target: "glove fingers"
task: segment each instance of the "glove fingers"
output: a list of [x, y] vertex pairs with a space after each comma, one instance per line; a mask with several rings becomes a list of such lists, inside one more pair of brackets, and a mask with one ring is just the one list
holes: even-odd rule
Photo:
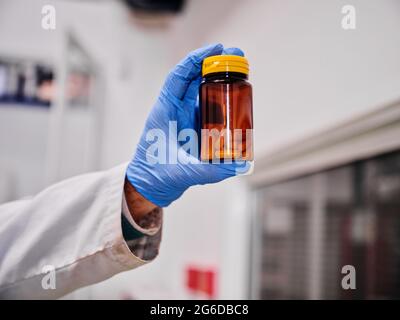
[[248, 161], [234, 161], [230, 163], [222, 163], [218, 164], [212, 163], [210, 165], [215, 167], [215, 170], [220, 172], [224, 172], [227, 176], [228, 177], [246, 173], [249, 169], [250, 169], [251, 165]]
[[204, 184], [215, 183], [226, 179], [232, 177], [239, 175], [244, 174], [250, 169], [251, 165], [250, 163], [245, 161], [240, 161], [242, 162], [222, 163], [217, 164], [213, 163], [204, 163], [198, 164], [202, 168], [195, 169], [198, 174], [197, 178], [199, 183]]
[[233, 47], [229, 47], [231, 48], [226, 48], [223, 50], [223, 54], [226, 55], [231, 55], [244, 56], [244, 52], [239, 48]]
[[202, 77], [200, 76], [190, 82], [190, 83], [183, 99], [184, 103], [186, 103], [190, 106], [191, 106], [195, 107], [196, 105], [192, 103], [195, 102], [196, 103], [199, 92], [199, 87], [201, 83], [202, 79]]
[[192, 52], [177, 65], [169, 74], [164, 85], [163, 90], [166, 90], [168, 94], [172, 94], [175, 98], [180, 100], [184, 97], [187, 90], [192, 80], [200, 76], [201, 76], [201, 72], [202, 62], [205, 58], [209, 56], [221, 54], [223, 49], [222, 44], [214, 44], [198, 49]]
[[185, 171], [190, 171], [192, 176], [196, 177], [198, 183], [204, 184], [217, 182], [225, 179], [231, 177], [238, 175], [247, 173], [251, 167], [251, 163], [247, 161], [233, 161], [229, 163], [211, 163], [201, 162], [197, 157], [192, 154], [189, 154], [181, 148], [178, 151], [178, 158], [183, 167], [187, 166]]

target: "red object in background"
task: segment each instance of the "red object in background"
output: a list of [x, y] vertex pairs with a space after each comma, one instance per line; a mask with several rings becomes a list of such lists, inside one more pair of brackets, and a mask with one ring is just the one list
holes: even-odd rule
[[212, 269], [206, 269], [193, 266], [187, 267], [187, 286], [192, 292], [197, 293], [201, 293], [205, 294], [210, 298], [214, 298], [215, 294], [215, 286], [216, 272]]

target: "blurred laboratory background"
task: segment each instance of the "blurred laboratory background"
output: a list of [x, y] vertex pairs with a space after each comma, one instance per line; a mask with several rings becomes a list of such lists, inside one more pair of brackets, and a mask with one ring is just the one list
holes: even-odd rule
[[[153, 263], [67, 295], [65, 299], [244, 299], [400, 299], [400, 0], [293, 0], [45, 0], [0, 0], [0, 202], [6, 202], [36, 193], [52, 183], [80, 173], [106, 169], [130, 159], [143, 128], [146, 117], [156, 98], [167, 72], [188, 52], [207, 43], [218, 42], [243, 49], [250, 62], [250, 80], [254, 89], [255, 166], [253, 175], [225, 181], [221, 184], [195, 187], [165, 210], [164, 234], [159, 257]], [[347, 265], [355, 266], [357, 290], [344, 290], [342, 268]], [[55, 7], [56, 23], [54, 31], [42, 27], [42, 9], [46, 4]], [[343, 25], [346, 4], [355, 9], [355, 28], [345, 29]]]

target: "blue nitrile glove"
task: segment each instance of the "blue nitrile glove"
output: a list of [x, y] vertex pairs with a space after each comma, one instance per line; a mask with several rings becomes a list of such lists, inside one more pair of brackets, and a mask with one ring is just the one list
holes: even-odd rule
[[[176, 131], [180, 133], [182, 129], [193, 129], [197, 131], [199, 115], [198, 96], [199, 87], [202, 79], [201, 74], [202, 62], [204, 58], [214, 55], [225, 54], [243, 55], [242, 51], [237, 48], [224, 49], [221, 44], [214, 44], [193, 51], [174, 68], [168, 75], [159, 97], [148, 118], [135, 154], [127, 169], [126, 177], [141, 195], [153, 203], [161, 207], [165, 207], [180, 197], [185, 190], [191, 186], [218, 182], [225, 179], [247, 171], [249, 167], [247, 162], [217, 163], [203, 163], [197, 158], [198, 154], [181, 147], [186, 142], [178, 141]], [[154, 157], [149, 156], [149, 150], [155, 147], [155, 143], [167, 142], [167, 152], [154, 152]], [[171, 126], [171, 121], [176, 121], [176, 130], [174, 134], [170, 134]], [[165, 141], [157, 134], [161, 131], [165, 133]], [[166, 159], [167, 163], [153, 163], [160, 159]], [[199, 148], [197, 140], [195, 147]], [[170, 159], [171, 154], [175, 161]]]

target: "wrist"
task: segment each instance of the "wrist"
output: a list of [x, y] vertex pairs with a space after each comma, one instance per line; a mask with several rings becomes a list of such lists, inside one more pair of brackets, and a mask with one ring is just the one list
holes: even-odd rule
[[136, 188], [125, 178], [124, 191], [126, 200], [129, 211], [134, 221], [138, 222], [143, 219], [147, 215], [151, 213], [152, 211], [158, 207], [157, 205], [148, 200], [136, 190]]

